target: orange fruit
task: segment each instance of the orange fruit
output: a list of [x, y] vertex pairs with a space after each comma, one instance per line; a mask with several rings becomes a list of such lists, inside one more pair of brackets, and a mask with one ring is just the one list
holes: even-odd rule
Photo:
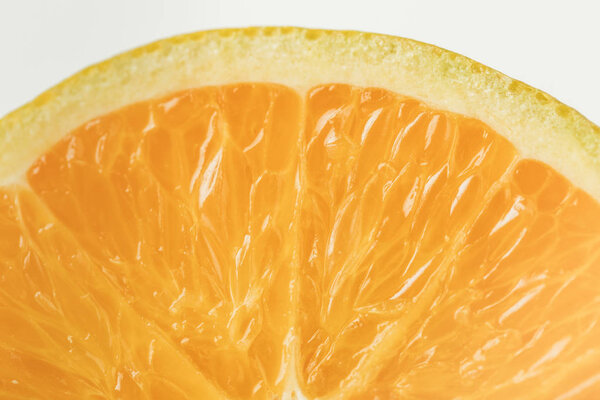
[[547, 95], [456, 54], [411, 40], [370, 34], [282, 28], [264, 28], [205, 32], [163, 40], [84, 70], [0, 121], [0, 399], [591, 399], [600, 397], [600, 128]]

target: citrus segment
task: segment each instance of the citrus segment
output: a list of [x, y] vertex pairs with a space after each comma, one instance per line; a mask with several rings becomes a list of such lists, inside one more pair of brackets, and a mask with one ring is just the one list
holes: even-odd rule
[[600, 297], [595, 283], [600, 279], [600, 204], [546, 164], [522, 156], [509, 141], [478, 120], [433, 108], [422, 102], [383, 89], [326, 83], [304, 93], [279, 84], [249, 83], [192, 89], [128, 106], [90, 121], [63, 138], [29, 167], [25, 183], [2, 187], [0, 199], [0, 368], [0, 397], [10, 398], [120, 398], [374, 398], [535, 398], [588, 396], [598, 391]]

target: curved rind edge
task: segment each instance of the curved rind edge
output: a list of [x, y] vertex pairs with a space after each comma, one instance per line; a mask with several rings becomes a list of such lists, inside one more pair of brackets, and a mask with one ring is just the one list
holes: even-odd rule
[[512, 142], [523, 157], [533, 158], [545, 162], [596, 198], [600, 200], [600, 128], [576, 111], [545, 93], [461, 55], [430, 45], [404, 38], [352, 31], [336, 31], [281, 27], [263, 27], [206, 31], [171, 37], [121, 54], [79, 72], [0, 120], [0, 185], [20, 179], [28, 166], [54, 143], [73, 129], [96, 117], [129, 104], [193, 87], [255, 81], [279, 83], [303, 91], [322, 83], [346, 83], [359, 86], [377, 86], [424, 101], [430, 106], [479, 119]]

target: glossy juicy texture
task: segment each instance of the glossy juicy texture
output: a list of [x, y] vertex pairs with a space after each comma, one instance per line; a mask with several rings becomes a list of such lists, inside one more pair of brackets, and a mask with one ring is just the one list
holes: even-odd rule
[[30, 167], [25, 184], [0, 188], [0, 398], [54, 399], [270, 399], [274, 398], [421, 399], [593, 398], [600, 395], [600, 205], [543, 163], [521, 158], [512, 145], [479, 121], [430, 108], [419, 102], [384, 90], [325, 84], [303, 95], [283, 86], [258, 83], [196, 89], [125, 108], [91, 121], [70, 134]]

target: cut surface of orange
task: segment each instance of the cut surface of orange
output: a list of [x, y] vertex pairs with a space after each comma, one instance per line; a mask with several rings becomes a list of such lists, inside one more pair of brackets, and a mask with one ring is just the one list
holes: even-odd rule
[[[600, 396], [600, 219], [599, 131], [596, 126], [550, 97], [452, 53], [407, 40], [367, 34], [268, 28], [212, 32], [171, 39], [126, 54], [82, 72], [0, 122], [0, 399], [592, 399]], [[330, 52], [340, 63], [325, 64]], [[377, 76], [385, 68], [395, 71], [391, 76]], [[215, 73], [196, 77], [198, 71]]]

